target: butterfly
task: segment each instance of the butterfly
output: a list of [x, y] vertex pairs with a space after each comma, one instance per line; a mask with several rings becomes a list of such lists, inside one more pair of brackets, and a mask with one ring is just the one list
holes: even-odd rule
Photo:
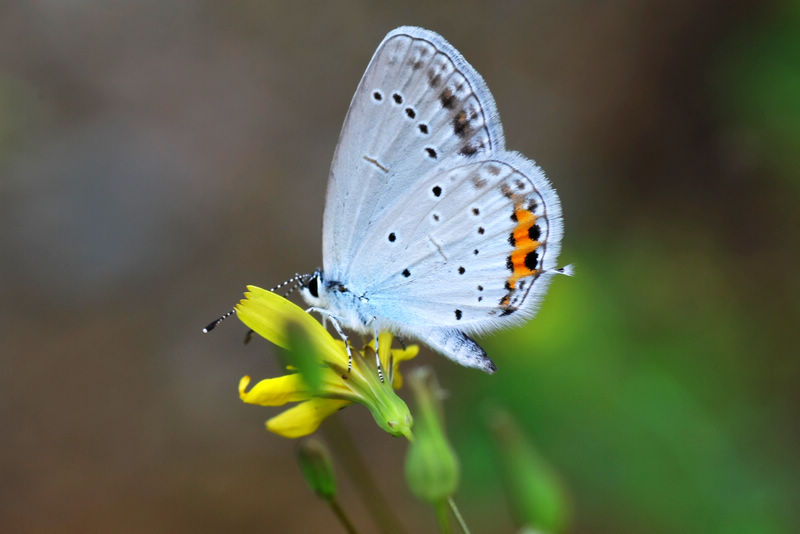
[[492, 373], [497, 367], [471, 336], [522, 323], [534, 315], [554, 275], [571, 273], [571, 267], [556, 268], [563, 231], [560, 200], [541, 169], [531, 159], [505, 149], [502, 127], [493, 98], [484, 80], [453, 46], [435, 32], [417, 27], [400, 27], [389, 32], [377, 48], [353, 96], [334, 155], [329, 178], [323, 222], [323, 268], [301, 278], [300, 292], [312, 311], [320, 312], [346, 341], [345, 329], [367, 335], [385, 331], [416, 339], [459, 364]]

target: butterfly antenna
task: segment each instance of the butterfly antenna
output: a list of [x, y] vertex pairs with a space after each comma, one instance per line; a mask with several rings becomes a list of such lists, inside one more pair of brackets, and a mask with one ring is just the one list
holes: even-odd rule
[[295, 273], [292, 277], [278, 284], [268, 291], [274, 292], [290, 284], [297, 283], [295, 282], [301, 281], [311, 276], [311, 275], [307, 274], [303, 274]]
[[236, 313], [236, 309], [232, 309], [215, 320], [210, 323], [202, 329], [203, 334], [208, 333], [218, 326], [220, 323], [232, 315]]
[[294, 285], [287, 290], [284, 294], [284, 297], [287, 298], [295, 291], [304, 285], [305, 281], [305, 280], [301, 278], [301, 279], [297, 280]]
[[[312, 275], [295, 273], [295, 275], [285, 281], [278, 284], [269, 290], [274, 293], [277, 290], [290, 284], [295, 284], [286, 294], [287, 296], [303, 284]], [[207, 325], [202, 330], [203, 333], [207, 333], [211, 331], [227, 318], [236, 313], [236, 309], [232, 309]], [[249, 342], [252, 335], [252, 330], [250, 330], [245, 339], [245, 345]]]

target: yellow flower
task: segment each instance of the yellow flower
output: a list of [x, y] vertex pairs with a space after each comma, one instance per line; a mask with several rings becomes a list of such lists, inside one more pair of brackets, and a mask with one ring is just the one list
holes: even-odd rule
[[362, 352], [352, 346], [352, 369], [348, 372], [348, 358], [344, 343], [333, 338], [321, 324], [302, 309], [279, 295], [254, 286], [249, 286], [245, 298], [235, 308], [240, 320], [259, 335], [285, 349], [293, 350], [293, 331], [302, 336], [304, 347], [310, 355], [313, 372], [297, 372], [297, 368], [289, 367], [292, 373], [280, 377], [261, 380], [248, 391], [250, 376], [240, 379], [239, 390], [241, 399], [246, 403], [267, 406], [280, 406], [292, 402], [300, 403], [266, 421], [267, 429], [284, 437], [295, 438], [313, 433], [325, 418], [351, 403], [360, 403], [367, 407], [380, 427], [393, 435], [410, 437], [412, 421], [408, 406], [392, 389], [401, 387], [402, 379], [397, 370], [399, 362], [413, 358], [418, 352], [418, 346], [411, 346], [405, 349], [391, 349], [392, 335], [388, 332], [379, 335], [379, 352], [382, 368], [389, 374], [385, 383], [379, 380], [374, 359], [374, 349], [370, 343]]

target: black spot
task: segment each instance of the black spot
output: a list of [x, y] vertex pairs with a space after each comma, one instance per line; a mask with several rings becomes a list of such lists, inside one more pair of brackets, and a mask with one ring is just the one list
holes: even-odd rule
[[478, 298], [478, 302], [481, 302], [483, 298], [484, 297], [480, 296]]
[[530, 227], [528, 232], [529, 234], [530, 239], [534, 241], [538, 241], [539, 237], [540, 237], [541, 233], [540, 227], [538, 225], [534, 225]]
[[432, 69], [428, 71], [429, 81], [429, 86], [434, 87], [438, 86], [441, 80], [441, 75], [437, 73]]
[[538, 262], [538, 251], [532, 251], [527, 254], [525, 258], [525, 264], [528, 269], [532, 271], [536, 269]]
[[478, 208], [474, 208], [473, 207], [472, 212], [475, 216], [478, 216], [480, 214], [480, 210]]
[[449, 109], [453, 109], [455, 101], [455, 96], [449, 88], [445, 88], [440, 95], [440, 101], [443, 108]]
[[405, 111], [408, 117], [413, 119], [416, 115], [415, 111], [411, 108], [409, 107], [405, 109]]
[[403, 99], [401, 95], [397, 93], [393, 93], [393, 95], [392, 96], [395, 103], [400, 104], [403, 102]]
[[501, 316], [507, 316], [517, 311], [517, 308], [506, 307], [504, 310], [501, 314]]
[[516, 245], [516, 241], [513, 233], [511, 233], [508, 238], [508, 242], [511, 247], [515, 247]]
[[475, 147], [470, 145], [466, 145], [459, 150], [459, 154], [466, 156], [472, 156], [476, 153], [478, 149]]
[[454, 116], [453, 123], [454, 133], [458, 136], [463, 137], [466, 133], [468, 123], [465, 112], [462, 110]]
[[508, 256], [507, 259], [506, 263], [506, 267], [511, 271], [513, 272], [514, 268], [513, 261], [511, 256]]
[[435, 159], [437, 158], [437, 154], [436, 152], [433, 148], [427, 147], [425, 150], [430, 158]]
[[514, 288], [511, 287], [511, 283], [508, 281], [506, 281], [504, 285], [505, 289], [509, 291], [510, 291]]
[[481, 235], [483, 235], [485, 233], [485, 229], [483, 227], [479, 227], [478, 229], [478, 233]]
[[474, 249], [473, 253], [474, 255], [478, 255], [479, 251], [478, 249]]
[[388, 239], [390, 242], [394, 242], [396, 240], [396, 236], [393, 232], [388, 235]]
[[423, 124], [419, 124], [418, 129], [419, 127], [420, 132], [426, 135], [428, 134], [428, 127], [426, 124], [422, 123]]
[[483, 291], [483, 289], [484, 289], [482, 285], [478, 285], [477, 288], [479, 291]]
[[523, 190], [525, 188], [525, 184], [520, 180], [518, 180], [515, 182], [517, 187], [519, 190]]
[[440, 218], [439, 215], [434, 213], [433, 215], [433, 219], [438, 222]]
[[458, 269], [459, 274], [462, 275], [465, 273], [465, 268], [462, 266], [461, 265]]
[[435, 196], [438, 197], [441, 195], [442, 191], [441, 187], [437, 185], [432, 188], [432, 191]]
[[407, 278], [411, 275], [410, 271], [407, 268], [402, 271], [402, 275]]
[[517, 222], [518, 220], [516, 213], [516, 211], [514, 211], [510, 217], [510, 218], [513, 222]]
[[378, 91], [375, 91], [373, 94], [373, 98], [377, 101], [381, 101], [383, 97], [382, 98], [382, 94]]
[[421, 67], [422, 63], [422, 62], [418, 60], [412, 63], [412, 68], [413, 70], [417, 70]]
[[457, 320], [460, 320], [462, 317], [462, 311], [458, 309], [456, 309], [455, 312], [455, 316]]
[[318, 289], [318, 275], [317, 277], [316, 275], [312, 277], [307, 286], [310, 294], [314, 297], [316, 298], [319, 296]]
[[528, 206], [528, 211], [535, 213], [536, 210], [538, 206], [536, 202], [532, 200]]

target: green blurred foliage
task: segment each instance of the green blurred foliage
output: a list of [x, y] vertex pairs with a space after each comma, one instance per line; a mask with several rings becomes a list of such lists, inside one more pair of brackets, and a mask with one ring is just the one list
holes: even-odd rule
[[297, 370], [301, 375], [310, 392], [314, 394], [320, 394], [323, 389], [323, 368], [318, 355], [314, 344], [309, 338], [307, 334], [303, 328], [297, 324], [291, 324], [289, 331], [289, 349], [282, 351], [284, 363], [287, 366]]
[[532, 528], [550, 533], [563, 532], [569, 518], [569, 507], [564, 489], [558, 476], [549, 464], [539, 453], [506, 411], [495, 406], [488, 406], [484, 413], [487, 426], [493, 439], [496, 450], [495, 459], [499, 472], [502, 477], [506, 495], [517, 526]]

